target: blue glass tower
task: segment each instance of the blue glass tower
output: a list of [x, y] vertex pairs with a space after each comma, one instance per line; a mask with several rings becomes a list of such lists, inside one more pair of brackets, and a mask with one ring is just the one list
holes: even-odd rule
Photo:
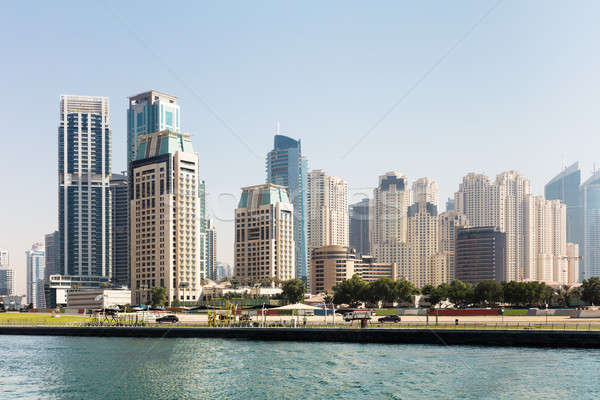
[[136, 158], [137, 144], [139, 136], [142, 135], [167, 130], [176, 132], [180, 132], [181, 115], [181, 111], [176, 97], [171, 95], [152, 90], [133, 96], [129, 98], [129, 107], [127, 115], [127, 144], [128, 148], [127, 155], [128, 166]]
[[84, 278], [101, 278], [110, 276], [111, 262], [111, 197], [109, 188], [111, 173], [111, 136], [108, 97], [99, 97], [61, 95], [60, 104], [60, 119], [58, 131], [59, 219], [59, 260], [56, 273]]
[[307, 249], [306, 245], [307, 233], [306, 208], [306, 188], [308, 176], [308, 163], [306, 158], [302, 156], [300, 140], [295, 140], [289, 137], [281, 135], [275, 135], [274, 140], [274, 149], [268, 153], [266, 158], [267, 180], [266, 182], [287, 187], [289, 197], [294, 207], [294, 232], [296, 277], [303, 279], [306, 283], [307, 275]]
[[[567, 242], [575, 243], [579, 245], [579, 254], [584, 255], [584, 209], [583, 205], [582, 192], [580, 188], [581, 178], [581, 172], [577, 162], [562, 171], [544, 186], [545, 199], [552, 200], [558, 199], [567, 206], [566, 216], [567, 232]], [[581, 268], [580, 277], [582, 279], [584, 270]]]
[[587, 279], [594, 277], [600, 277], [600, 171], [596, 171], [588, 180], [582, 184], [581, 188], [583, 203], [584, 217], [583, 221], [584, 229], [584, 238], [583, 267], [582, 278]]

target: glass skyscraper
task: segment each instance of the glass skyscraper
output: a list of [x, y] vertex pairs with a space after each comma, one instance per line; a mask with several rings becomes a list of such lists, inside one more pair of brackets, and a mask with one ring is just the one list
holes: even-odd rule
[[27, 303], [33, 304], [34, 309], [44, 305], [45, 305], [43, 289], [43, 284], [40, 285], [39, 282], [44, 280], [45, 272], [45, 258], [44, 245], [41, 243], [37, 243], [32, 246], [32, 249], [26, 251], [27, 268]]
[[596, 171], [588, 180], [582, 184], [581, 188], [583, 203], [584, 217], [583, 215], [584, 235], [583, 268], [582, 276], [585, 280], [591, 277], [600, 277], [600, 171]]
[[[578, 161], [563, 170], [544, 186], [545, 199], [550, 200], [559, 200], [567, 206], [566, 216], [567, 232], [567, 242], [575, 243], [579, 245], [579, 249], [580, 255], [583, 255], [584, 243], [584, 205], [580, 186], [581, 180], [581, 171], [579, 168]], [[583, 270], [582, 268], [580, 278], [583, 278]]]
[[356, 249], [359, 254], [366, 255], [370, 254], [369, 229], [369, 199], [365, 198], [359, 202], [349, 206], [349, 244]]
[[109, 277], [111, 268], [111, 198], [109, 186], [111, 171], [111, 136], [108, 98], [103, 97], [60, 95], [60, 118], [58, 130], [59, 220], [59, 261], [56, 273], [87, 278]]
[[112, 262], [111, 281], [118, 286], [129, 286], [130, 281], [129, 274], [129, 233], [128, 204], [129, 200], [128, 195], [128, 176], [121, 174], [112, 174], [110, 182], [110, 188], [112, 199]]
[[306, 211], [307, 207], [306, 193], [308, 174], [308, 163], [301, 151], [301, 141], [282, 135], [274, 135], [274, 149], [268, 153], [266, 159], [267, 183], [285, 186], [294, 208], [294, 232], [296, 277], [303, 279], [306, 283], [307, 275], [307, 249], [306, 245], [307, 231]]
[[127, 157], [128, 165], [136, 159], [137, 143], [140, 135], [148, 134], [166, 130], [180, 133], [181, 111], [175, 96], [152, 90], [130, 97], [129, 100], [129, 107], [127, 115]]

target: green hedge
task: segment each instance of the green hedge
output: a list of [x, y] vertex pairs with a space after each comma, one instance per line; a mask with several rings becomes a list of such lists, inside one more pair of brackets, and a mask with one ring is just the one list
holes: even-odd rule
[[528, 310], [526, 309], [505, 309], [504, 311], [504, 315], [509, 316], [527, 316], [528, 314]]
[[375, 312], [377, 316], [393, 315], [397, 315], [398, 313], [398, 309], [394, 309], [396, 308], [392, 309], [376, 309]]

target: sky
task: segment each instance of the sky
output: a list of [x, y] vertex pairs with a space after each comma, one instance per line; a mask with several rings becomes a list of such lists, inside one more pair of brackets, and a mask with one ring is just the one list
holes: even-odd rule
[[57, 132], [60, 94], [107, 96], [110, 100], [114, 173], [126, 169], [126, 113], [127, 97], [152, 89], [176, 95], [182, 108], [182, 130], [191, 133], [207, 186], [207, 214], [216, 220], [219, 261], [233, 262], [233, 212], [242, 187], [265, 182], [265, 155], [272, 147], [277, 120], [283, 134], [300, 139], [311, 169], [320, 169], [348, 180], [350, 204], [373, 191], [379, 175], [395, 169], [407, 175], [410, 182], [426, 175], [439, 183], [440, 205], [456, 191], [463, 176], [472, 171], [493, 177], [503, 171], [517, 169], [531, 180], [533, 194], [543, 194], [543, 185], [568, 164], [579, 160], [585, 180], [599, 160], [600, 139], [597, 118], [600, 60], [597, 43], [600, 32], [600, 3], [592, 1], [458, 1], [450, 2], [339, 1], [323, 2], [191, 2], [119, 1], [12, 2], [0, 15], [1, 80], [0, 117], [11, 125], [0, 136], [2, 183], [0, 202], [0, 248], [8, 249], [17, 272], [18, 293], [25, 293], [25, 250], [58, 227]]

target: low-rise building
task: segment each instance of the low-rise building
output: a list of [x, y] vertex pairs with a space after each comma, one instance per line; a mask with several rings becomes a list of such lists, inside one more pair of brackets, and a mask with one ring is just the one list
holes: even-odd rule
[[100, 288], [94, 289], [90, 288], [88, 289], [71, 289], [67, 291], [66, 299], [68, 309], [102, 309], [129, 304], [131, 300], [131, 292], [129, 289], [121, 288], [109, 288], [111, 289]]
[[377, 263], [374, 258], [368, 255], [360, 255], [353, 247], [332, 245], [314, 249], [311, 258], [311, 294], [318, 294], [327, 291], [332, 293], [333, 287], [345, 280], [350, 279], [355, 274], [365, 281], [373, 281], [385, 277], [396, 280], [397, 278], [397, 267], [395, 263]]

